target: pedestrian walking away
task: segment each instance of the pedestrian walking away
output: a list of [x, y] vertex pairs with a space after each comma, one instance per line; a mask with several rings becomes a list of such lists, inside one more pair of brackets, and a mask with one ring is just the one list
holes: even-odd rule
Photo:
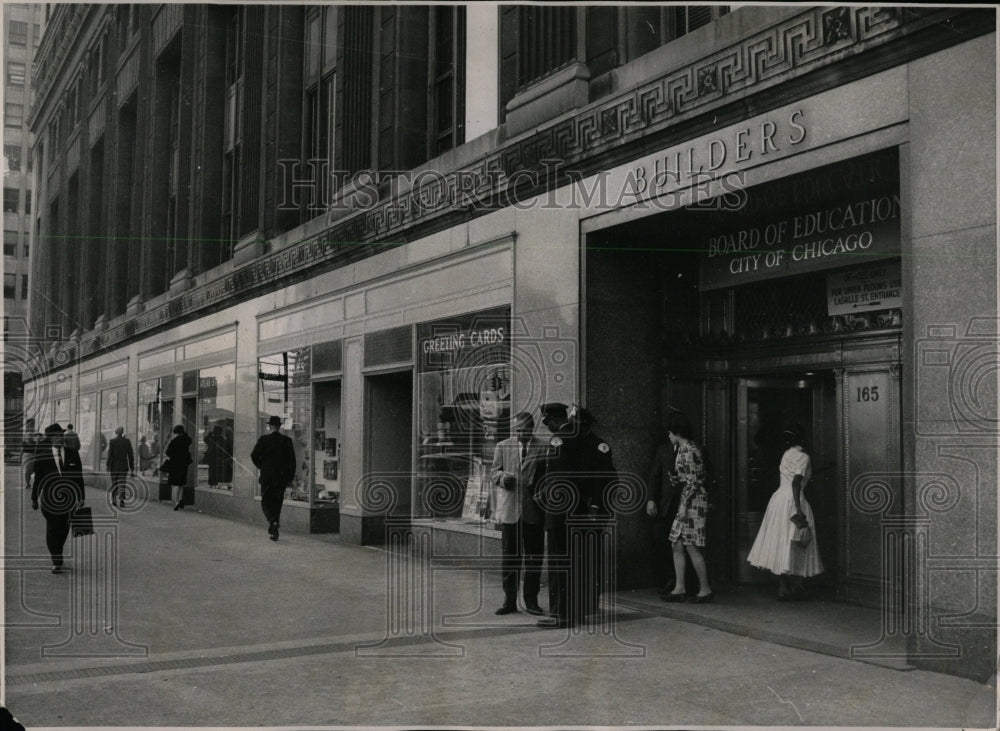
[[70, 529], [70, 518], [73, 511], [84, 505], [84, 488], [82, 474], [82, 465], [77, 451], [63, 446], [64, 429], [59, 425], [53, 424], [45, 428], [44, 438], [36, 446], [34, 477], [31, 495], [32, 510], [40, 510], [46, 522], [46, 544], [52, 560], [52, 573], [57, 574], [63, 571], [64, 562], [63, 551]]
[[124, 428], [120, 426], [115, 429], [115, 435], [109, 443], [106, 467], [110, 475], [110, 490], [112, 506], [124, 507], [128, 489], [127, 484], [127, 476], [135, 476], [135, 458], [132, 445], [129, 439], [124, 436]]
[[192, 461], [190, 450], [192, 442], [183, 425], [176, 425], [173, 429], [173, 437], [167, 445], [165, 452], [166, 458], [159, 470], [166, 472], [168, 476], [168, 482], [174, 490], [175, 497], [174, 510], [182, 510], [184, 506], [183, 495], [183, 489], [187, 482], [188, 469]]
[[[746, 559], [753, 566], [770, 571], [779, 577], [778, 601], [803, 598], [803, 579], [823, 572], [824, 568], [820, 558], [815, 535], [815, 521], [811, 507], [804, 494], [804, 489], [812, 474], [810, 456], [803, 450], [802, 426], [793, 423], [783, 431], [785, 451], [779, 466], [780, 484], [770, 499], [760, 528]], [[812, 533], [808, 541], [796, 540], [796, 529], [804, 529]]]
[[271, 541], [277, 541], [279, 537], [280, 517], [285, 491], [295, 476], [297, 463], [294, 447], [291, 438], [280, 433], [282, 422], [280, 416], [272, 415], [267, 422], [268, 433], [260, 437], [252, 450], [251, 459], [259, 471], [259, 482], [261, 486], [261, 508], [268, 522], [268, 533]]
[[[682, 601], [705, 603], [713, 600], [714, 595], [709, 585], [705, 560], [701, 550], [705, 544], [705, 527], [708, 508], [708, 500], [705, 484], [705, 470], [701, 451], [692, 439], [693, 434], [690, 422], [682, 412], [671, 412], [668, 417], [667, 426], [668, 435], [672, 443], [676, 445], [675, 472], [681, 487], [678, 510], [668, 537], [671, 542], [676, 582], [673, 591], [662, 597], [667, 601], [673, 602]], [[699, 583], [699, 592], [691, 597], [686, 597], [686, 567], [688, 557], [694, 569]]]
[[528, 412], [521, 412], [514, 416], [513, 430], [515, 435], [498, 443], [495, 451], [490, 475], [497, 490], [496, 520], [500, 525], [501, 532], [503, 604], [495, 613], [501, 615], [517, 612], [517, 594], [523, 565], [523, 598], [526, 611], [534, 615], [545, 614], [538, 603], [542, 562], [544, 550], [544, 515], [534, 499], [537, 478], [541, 473], [540, 464], [546, 452], [546, 442], [534, 436], [534, 419]]

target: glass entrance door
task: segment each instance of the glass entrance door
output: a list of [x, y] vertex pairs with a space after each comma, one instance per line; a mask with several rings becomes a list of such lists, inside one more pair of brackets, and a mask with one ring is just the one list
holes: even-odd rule
[[804, 491], [813, 510], [816, 523], [815, 528], [828, 577], [835, 577], [837, 519], [836, 482], [836, 454], [838, 426], [833, 373], [809, 374], [800, 376], [741, 379], [738, 384], [736, 451], [736, 505], [737, 559], [736, 576], [744, 583], [767, 582], [775, 580], [770, 574], [753, 568], [746, 562], [746, 557], [759, 529], [770, 498], [779, 485], [778, 467], [784, 451], [782, 430], [789, 424], [798, 423], [803, 429], [805, 448], [811, 459], [813, 476]]

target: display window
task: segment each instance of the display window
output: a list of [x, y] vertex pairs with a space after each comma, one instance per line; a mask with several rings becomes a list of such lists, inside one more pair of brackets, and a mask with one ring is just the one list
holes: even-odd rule
[[161, 421], [162, 408], [160, 379], [140, 382], [138, 394], [137, 435], [135, 448], [140, 474], [151, 475], [156, 469], [159, 463], [160, 452], [164, 443]]
[[[309, 504], [311, 492], [316, 489], [312, 477], [313, 435], [311, 369], [311, 349], [307, 347], [260, 357], [258, 361], [258, 391], [259, 397], [258, 420], [258, 436], [267, 433], [267, 421], [272, 416], [279, 416], [282, 420], [281, 432], [292, 439], [296, 456], [297, 468], [295, 477], [286, 490], [285, 500]], [[258, 483], [255, 488], [256, 494], [260, 495], [260, 487]]]
[[508, 307], [418, 326], [419, 362], [418, 389], [417, 499], [414, 508], [414, 516], [491, 526], [495, 500], [489, 473], [497, 443], [509, 435], [510, 403], [510, 312]]
[[96, 446], [100, 441], [98, 431], [97, 408], [98, 395], [93, 392], [79, 395], [77, 417], [74, 426], [81, 442], [80, 455], [82, 464], [85, 469], [96, 470], [95, 453]]
[[98, 462], [95, 468], [98, 471], [103, 471], [107, 455], [108, 442], [115, 436], [115, 429], [120, 426], [124, 427], [126, 423], [126, 410], [127, 404], [126, 391], [124, 387], [102, 390], [101, 395], [100, 428], [97, 433], [98, 445]]
[[199, 446], [198, 453], [197, 486], [231, 491], [233, 480], [233, 457], [235, 390], [235, 364], [226, 364], [219, 366], [200, 370], [198, 384], [198, 432], [196, 436]]
[[340, 463], [341, 445], [341, 383], [337, 382], [323, 382], [314, 384], [313, 413], [313, 472], [314, 476], [312, 501], [314, 505], [325, 507], [339, 507], [341, 494], [341, 467]]

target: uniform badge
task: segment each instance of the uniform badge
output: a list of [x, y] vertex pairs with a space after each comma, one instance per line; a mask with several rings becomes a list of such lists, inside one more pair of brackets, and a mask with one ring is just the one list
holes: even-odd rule
[[554, 447], [559, 447], [562, 445], [562, 441], [560, 437], [556, 436], [550, 440], [550, 445]]
[[603, 453], [608, 453], [610, 450], [609, 444], [603, 442], [598, 445], [598, 450]]

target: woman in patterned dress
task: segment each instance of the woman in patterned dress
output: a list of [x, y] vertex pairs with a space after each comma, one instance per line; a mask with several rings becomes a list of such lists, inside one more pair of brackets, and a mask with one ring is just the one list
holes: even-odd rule
[[[671, 412], [667, 421], [668, 436], [677, 449], [675, 464], [675, 479], [681, 483], [680, 505], [669, 535], [672, 548], [676, 582], [672, 592], [663, 597], [668, 602], [688, 601], [698, 603], [710, 602], [714, 597], [708, 582], [706, 563], [701, 551], [705, 544], [705, 525], [708, 502], [705, 487], [705, 470], [700, 449], [692, 440], [692, 427], [686, 416], [679, 412]], [[687, 599], [685, 583], [686, 557], [690, 558], [699, 582], [699, 593]]]
[[783, 431], [785, 449], [779, 467], [780, 485], [770, 499], [760, 528], [746, 560], [753, 566], [770, 571], [779, 577], [778, 601], [802, 598], [804, 578], [822, 573], [824, 569], [819, 555], [815, 534], [808, 545], [802, 546], [792, 542], [795, 527], [811, 526], [815, 532], [815, 522], [811, 507], [804, 495], [804, 489], [811, 476], [810, 458], [803, 449], [802, 427], [795, 423]]

